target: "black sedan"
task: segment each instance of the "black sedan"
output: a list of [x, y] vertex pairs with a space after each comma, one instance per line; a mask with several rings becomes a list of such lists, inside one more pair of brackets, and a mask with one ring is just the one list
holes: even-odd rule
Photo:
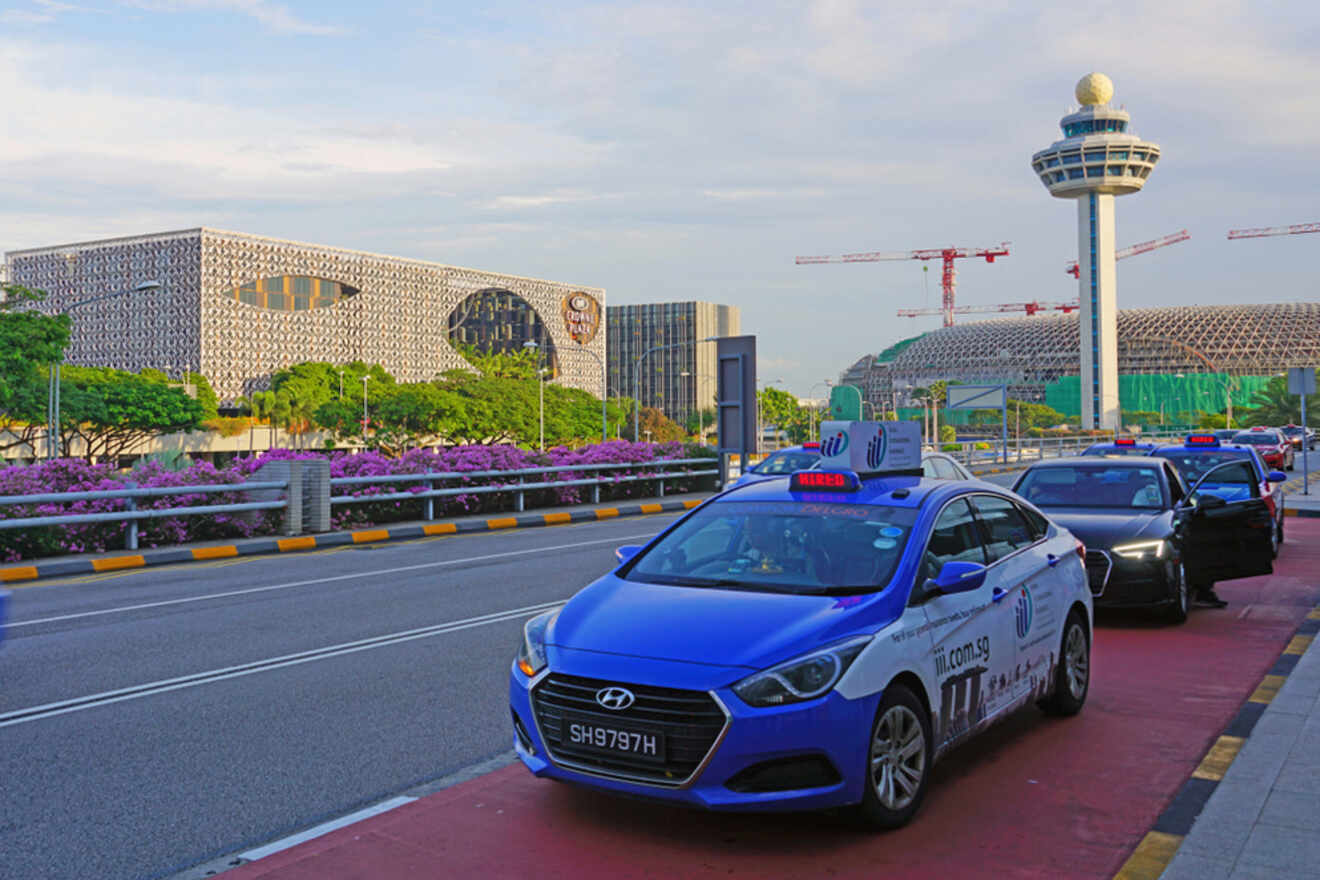
[[1096, 607], [1155, 607], [1163, 609], [1172, 622], [1185, 621], [1193, 593], [1211, 595], [1214, 582], [1272, 572], [1270, 539], [1273, 522], [1248, 461], [1229, 462], [1209, 470], [1196, 485], [1209, 478], [1217, 485], [1240, 482], [1245, 485], [1241, 500], [1232, 501], [1188, 488], [1175, 466], [1162, 458], [1072, 458], [1039, 462], [1025, 471], [1012, 488], [1085, 543], [1087, 572]]

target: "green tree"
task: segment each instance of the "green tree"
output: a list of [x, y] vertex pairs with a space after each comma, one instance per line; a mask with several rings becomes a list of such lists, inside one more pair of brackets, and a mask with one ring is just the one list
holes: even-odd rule
[[643, 441], [649, 440], [654, 443], [680, 441], [685, 438], [683, 428], [665, 416], [661, 410], [653, 407], [643, 407], [640, 412], [639, 429]]
[[[1273, 426], [1301, 423], [1301, 401], [1300, 396], [1288, 393], [1286, 376], [1277, 376], [1270, 379], [1266, 386], [1253, 394], [1250, 404], [1253, 408], [1241, 416], [1241, 423], [1246, 426]], [[1316, 412], [1319, 395], [1307, 395], [1307, 423], [1312, 427], [1320, 425], [1320, 413]]]
[[68, 449], [73, 439], [83, 440], [87, 459], [104, 458], [113, 461], [133, 447], [161, 434], [193, 430], [200, 426], [205, 414], [202, 405], [178, 388], [122, 371], [104, 368], [65, 367], [61, 384], [61, 409], [60, 432], [64, 448]]
[[492, 378], [519, 379], [530, 380], [535, 377], [538, 366], [543, 366], [542, 356], [539, 351], [527, 348], [511, 351], [484, 352], [471, 345], [460, 344], [456, 346], [460, 354], [482, 375]]
[[7, 432], [15, 437], [0, 445], [0, 449], [34, 443], [46, 419], [45, 411], [49, 374], [47, 366], [60, 362], [69, 342], [70, 320], [67, 315], [45, 315], [34, 307], [46, 298], [46, 292], [14, 284], [0, 285], [0, 432]]

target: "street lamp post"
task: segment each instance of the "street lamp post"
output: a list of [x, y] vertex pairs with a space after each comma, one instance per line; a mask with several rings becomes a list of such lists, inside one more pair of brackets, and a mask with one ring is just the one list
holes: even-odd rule
[[[808, 439], [815, 439], [816, 429], [816, 418], [817, 408], [813, 405], [810, 413], [811, 437]], [[808, 393], [814, 393], [815, 386], [824, 385], [827, 390], [827, 406], [830, 393], [829, 389], [832, 388], [832, 380], [826, 379], [812, 385]]]
[[[61, 399], [60, 389], [62, 361], [56, 361], [50, 379], [50, 388], [48, 394], [48, 454], [50, 458], [58, 458], [60, 454], [60, 445], [59, 430]], [[74, 309], [93, 303], [133, 293], [159, 289], [163, 286], [158, 280], [142, 281], [131, 288], [81, 300], [64, 307], [62, 313], [67, 314]]]
[[339, 378], [339, 400], [342, 401], [343, 397], [343, 381], [345, 370], [341, 369], [338, 370]]
[[706, 342], [716, 341], [722, 337], [712, 336], [702, 339], [654, 346], [642, 352], [635, 361], [633, 391], [634, 389], [634, 442], [640, 439], [640, 386], [641, 364], [645, 357], [653, 352]]
[[523, 345], [524, 349], [535, 350], [538, 357], [536, 375], [538, 386], [539, 420], [539, 450], [544, 453], [544, 394], [543, 359], [539, 344], [533, 340], [527, 340]]
[[363, 388], [363, 417], [362, 422], [364, 451], [368, 448], [367, 430], [369, 422], [368, 409], [368, 384], [369, 376], [364, 374], [362, 378]]

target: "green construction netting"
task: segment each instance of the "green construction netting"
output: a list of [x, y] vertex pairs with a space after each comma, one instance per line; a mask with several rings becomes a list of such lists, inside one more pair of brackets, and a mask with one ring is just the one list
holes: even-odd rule
[[[1230, 392], [1234, 407], [1248, 406], [1254, 393], [1264, 387], [1271, 378], [1266, 376], [1233, 376], [1222, 373], [1162, 374], [1119, 375], [1119, 393], [1121, 408], [1124, 412], [1146, 411], [1172, 414], [1182, 412], [1222, 412], [1225, 408], [1226, 392]], [[1045, 403], [1066, 416], [1079, 416], [1081, 412], [1081, 389], [1079, 376], [1065, 376], [1045, 386]]]
[[898, 342], [876, 355], [875, 362], [879, 364], [892, 362], [896, 356], [911, 344], [928, 335], [924, 333]]

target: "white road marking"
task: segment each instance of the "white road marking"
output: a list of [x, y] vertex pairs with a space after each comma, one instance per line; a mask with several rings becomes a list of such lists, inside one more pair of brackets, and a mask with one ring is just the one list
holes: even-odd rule
[[278, 840], [264, 846], [236, 854], [239, 858], [254, 861], [324, 835], [328, 833], [415, 801], [415, 797], [399, 796], [378, 804], [321, 824], [297, 834]]
[[480, 626], [519, 619], [562, 606], [563, 600], [548, 602], [369, 638], [163, 680], [151, 682], [66, 700], [0, 713], [0, 728], [154, 695], [364, 651], [455, 632]]
[[612, 538], [512, 551], [370, 571], [311, 579], [286, 583], [148, 603], [20, 621], [9, 621], [6, 626], [13, 628], [169, 606], [198, 602], [325, 583], [476, 562], [544, 552], [561, 550], [654, 537], [655, 532], [636, 535], [616, 536]]

